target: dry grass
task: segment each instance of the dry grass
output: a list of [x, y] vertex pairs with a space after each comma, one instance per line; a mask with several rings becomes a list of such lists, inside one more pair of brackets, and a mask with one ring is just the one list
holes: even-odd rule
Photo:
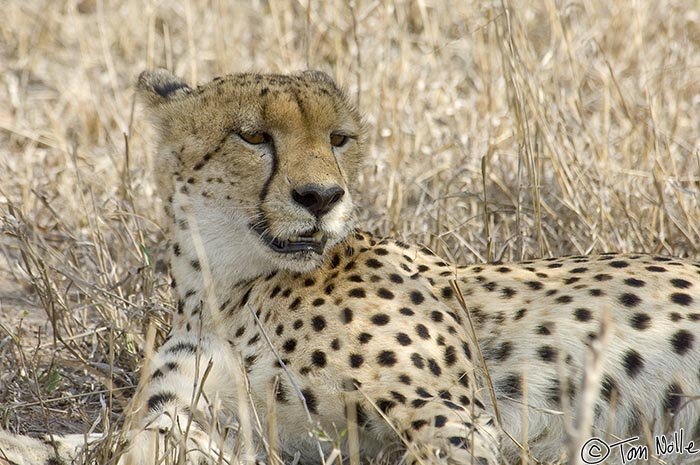
[[309, 67], [325, 70], [346, 86], [367, 116], [372, 146], [359, 188], [360, 222], [368, 229], [425, 243], [457, 262], [466, 262], [607, 251], [642, 251], [696, 257], [700, 252], [700, 7], [690, 0], [479, 1], [354, 1], [148, 2], [133, 0], [8, 0], [0, 10], [0, 214], [2, 218], [0, 277], [0, 426], [17, 432], [84, 431], [87, 425], [109, 429], [133, 392], [147, 321], [162, 329], [171, 307], [163, 259], [163, 237], [158, 225], [160, 202], [155, 193], [147, 127], [133, 106], [133, 84], [140, 69], [164, 66], [197, 83], [223, 73], [251, 70], [286, 71]]

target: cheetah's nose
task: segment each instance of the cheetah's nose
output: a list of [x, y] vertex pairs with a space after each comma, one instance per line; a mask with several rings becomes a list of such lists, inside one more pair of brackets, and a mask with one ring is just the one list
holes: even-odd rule
[[303, 207], [317, 217], [319, 217], [328, 212], [341, 200], [345, 192], [343, 188], [338, 185], [324, 186], [317, 184], [306, 184], [293, 189], [291, 194], [294, 201]]

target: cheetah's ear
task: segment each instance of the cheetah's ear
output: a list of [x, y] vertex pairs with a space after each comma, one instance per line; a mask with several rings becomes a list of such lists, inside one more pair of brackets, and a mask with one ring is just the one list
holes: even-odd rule
[[137, 91], [142, 100], [148, 105], [152, 107], [191, 93], [192, 89], [180, 78], [163, 69], [150, 70], [144, 71], [139, 75], [137, 85]]
[[306, 70], [298, 74], [303, 77], [314, 81], [327, 83], [334, 87], [338, 87], [335, 82], [331, 76], [324, 72], [319, 70]]

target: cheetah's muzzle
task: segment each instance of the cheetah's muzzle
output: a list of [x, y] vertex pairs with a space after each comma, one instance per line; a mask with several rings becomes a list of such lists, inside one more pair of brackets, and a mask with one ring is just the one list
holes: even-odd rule
[[265, 230], [261, 228], [255, 228], [262, 241], [270, 247], [274, 252], [285, 254], [305, 252], [310, 253], [323, 254], [328, 239], [327, 235], [320, 231], [314, 230], [308, 233], [291, 237], [287, 239], [282, 239], [273, 237]]

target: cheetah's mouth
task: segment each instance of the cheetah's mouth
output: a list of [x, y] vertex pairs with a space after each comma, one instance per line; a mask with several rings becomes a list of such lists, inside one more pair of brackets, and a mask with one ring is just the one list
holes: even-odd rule
[[292, 236], [286, 239], [277, 238], [272, 236], [267, 232], [266, 228], [256, 227], [254, 229], [264, 243], [268, 245], [273, 251], [284, 254], [304, 252], [311, 252], [322, 255], [329, 237], [321, 231], [315, 230], [299, 235]]

